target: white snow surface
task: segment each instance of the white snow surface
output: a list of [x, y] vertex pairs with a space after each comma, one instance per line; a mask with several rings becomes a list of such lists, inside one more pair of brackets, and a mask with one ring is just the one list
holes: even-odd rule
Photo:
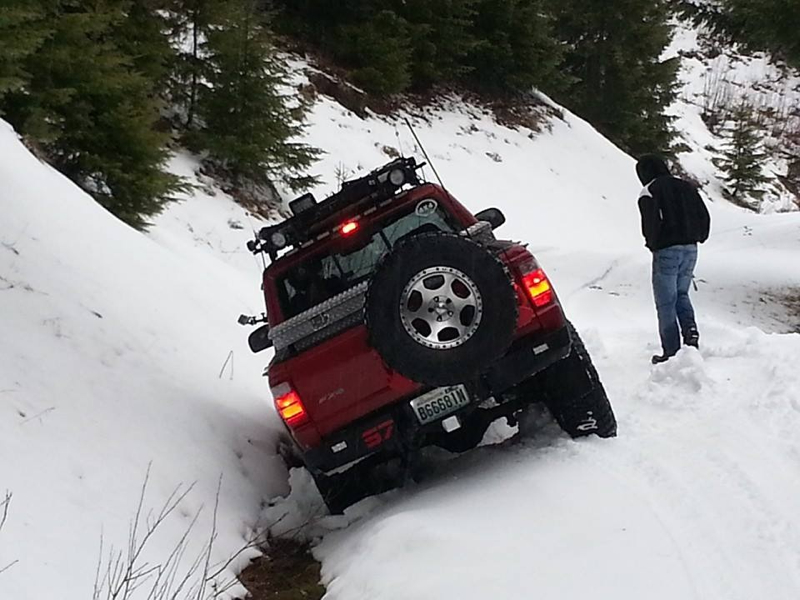
[[[159, 508], [177, 485], [197, 483], [153, 540], [147, 561], [163, 561], [202, 505], [186, 557], [199, 553], [210, 534], [218, 480], [222, 476], [213, 562], [224, 561], [245, 543], [253, 528], [270, 524], [276, 533], [297, 527], [314, 542], [330, 600], [536, 598], [564, 600], [588, 594], [605, 599], [677, 598], [793, 600], [800, 596], [800, 370], [800, 337], [795, 320], [775, 299], [800, 289], [800, 214], [753, 215], [724, 202], [711, 191], [712, 237], [701, 249], [695, 305], [702, 336], [700, 352], [690, 349], [663, 365], [650, 367], [649, 356], [659, 350], [649, 279], [649, 256], [639, 231], [634, 161], [569, 112], [538, 137], [497, 125], [487, 113], [453, 98], [439, 108], [409, 115], [448, 189], [472, 210], [498, 205], [509, 219], [497, 234], [528, 242], [556, 285], [568, 314], [586, 341], [618, 415], [618, 439], [571, 441], [545, 420], [532, 438], [507, 440], [461, 456], [434, 454], [426, 481], [358, 503], [340, 517], [326, 517], [307, 473], [295, 469], [289, 478], [273, 452], [277, 422], [261, 372], [269, 356], [250, 356], [237, 314], [260, 312], [259, 267], [243, 248], [252, 223], [241, 209], [213, 187], [201, 188], [163, 213], [147, 236], [122, 225], [61, 176], [29, 154], [6, 124], [0, 125], [0, 487], [14, 494], [0, 542], [0, 567], [18, 561], [0, 575], [0, 598], [77, 600], [91, 597], [102, 529], [105, 546], [124, 547], [148, 463], [152, 469], [144, 507]], [[387, 161], [384, 145], [420, 156], [401, 120], [361, 119], [324, 97], [313, 108], [307, 140], [328, 152], [316, 168], [325, 180], [315, 191], [318, 197], [335, 189], [336, 171], [361, 172]], [[172, 169], [193, 177], [195, 159], [178, 154]], [[246, 563], [247, 551], [221, 575], [227, 579]], [[485, 441], [500, 441], [511, 433], [498, 424]]]
[[[246, 542], [262, 501], [286, 489], [285, 478], [270, 444], [276, 424], [260, 374], [264, 361], [252, 356], [235, 320], [239, 313], [261, 309], [256, 268], [247, 273], [226, 265], [223, 246], [212, 252], [204, 243], [216, 241], [202, 226], [216, 218], [222, 235], [236, 234], [244, 244], [248, 233], [227, 228], [227, 213], [240, 209], [228, 201], [207, 205], [201, 192], [194, 197], [196, 246], [173, 224], [187, 205], [177, 204], [150, 238], [123, 225], [65, 178], [29, 154], [6, 123], [0, 122], [0, 206], [0, 489], [13, 493], [5, 526], [0, 533], [0, 567], [18, 561], [0, 576], [0, 599], [91, 599], [102, 531], [106, 552], [128, 546], [128, 530], [150, 464], [143, 514], [161, 509], [173, 489], [195, 485], [147, 547], [140, 564], [164, 561], [202, 506], [186, 552], [185, 568], [199, 554], [211, 534], [217, 486], [222, 476], [213, 564], [225, 560]], [[252, 550], [222, 572], [221, 579], [233, 577]]]

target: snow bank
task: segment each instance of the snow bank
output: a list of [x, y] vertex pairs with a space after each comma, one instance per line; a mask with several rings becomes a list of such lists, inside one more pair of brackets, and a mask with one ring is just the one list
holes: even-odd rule
[[[177, 244], [159, 243], [119, 222], [58, 173], [33, 158], [7, 124], [0, 122], [0, 171], [2, 216], [0, 220], [0, 487], [13, 493], [8, 519], [0, 537], [0, 567], [16, 559], [17, 563], [0, 576], [0, 598], [91, 598], [102, 530], [106, 547], [124, 548], [148, 464], [152, 470], [143, 508], [159, 510], [176, 486], [195, 486], [160, 529], [143, 559], [154, 565], [166, 558], [198, 510], [202, 509], [187, 551], [187, 560], [198, 554], [210, 534], [218, 479], [222, 477], [213, 563], [224, 560], [243, 545], [262, 503], [285, 486], [285, 476], [269, 444], [276, 422], [260, 372], [266, 359], [253, 357], [246, 346], [246, 332], [234, 323], [240, 313], [260, 310], [256, 269], [247, 275], [226, 265], [216, 254]], [[181, 238], [165, 227], [152, 236], [159, 241]], [[237, 244], [247, 239], [246, 231], [228, 230], [240, 236]], [[234, 569], [226, 569], [222, 577], [231, 578]]]

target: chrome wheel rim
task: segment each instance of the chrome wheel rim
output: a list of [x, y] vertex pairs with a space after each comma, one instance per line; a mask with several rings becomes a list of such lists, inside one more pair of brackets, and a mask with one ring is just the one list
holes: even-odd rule
[[449, 349], [462, 345], [474, 335], [480, 324], [483, 312], [483, 306], [481, 294], [472, 279], [458, 269], [444, 266], [438, 266], [422, 270], [413, 277], [405, 287], [401, 295], [400, 310], [401, 321], [407, 333], [418, 343], [426, 347], [439, 350]]

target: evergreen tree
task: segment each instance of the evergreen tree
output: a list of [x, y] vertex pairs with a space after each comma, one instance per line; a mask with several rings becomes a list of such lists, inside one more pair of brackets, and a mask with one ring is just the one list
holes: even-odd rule
[[705, 25], [718, 40], [739, 45], [748, 51], [764, 51], [796, 68], [800, 68], [800, 2], [788, 0], [721, 0], [711, 3], [698, 3], [687, 0], [681, 0], [678, 4], [684, 15], [693, 19], [695, 23]]
[[545, 9], [547, 0], [340, 0], [335, 3], [325, 0], [276, 0], [280, 7], [278, 22], [281, 31], [297, 38], [336, 60], [348, 70], [353, 81], [373, 95], [386, 95], [412, 90], [423, 92], [437, 85], [461, 84], [480, 91], [505, 93], [529, 90], [533, 86], [547, 82], [553, 90], [563, 81], [557, 68], [560, 60], [560, 45], [552, 36], [551, 20]]
[[414, 31], [402, 14], [403, 4], [402, 0], [338, 0], [334, 3], [327, 0], [276, 0], [280, 9], [277, 24], [281, 31], [300, 39], [322, 53], [332, 58], [349, 71], [352, 81], [368, 92], [377, 95], [386, 95], [405, 91], [412, 83], [412, 38]]
[[412, 87], [417, 90], [425, 90], [437, 85], [451, 84], [466, 78], [472, 69], [468, 63], [468, 57], [476, 48], [478, 41], [473, 30], [473, 24], [476, 14], [477, 0], [441, 0], [434, 2], [427, 0], [406, 0], [395, 3], [405, 19], [410, 25]]
[[164, 0], [128, 0], [124, 6], [125, 17], [116, 28], [113, 35], [119, 50], [130, 58], [133, 68], [152, 82], [154, 94], [162, 93], [167, 81], [176, 53], [171, 45], [170, 32], [170, 21], [164, 12], [165, 4]]
[[219, 3], [212, 0], [172, 0], [168, 3], [170, 17], [167, 22], [173, 47], [178, 48], [173, 62], [169, 92], [171, 100], [181, 114], [182, 127], [188, 131], [194, 126], [198, 100], [199, 91], [207, 75], [207, 65], [203, 57], [203, 47], [213, 22], [218, 19]]
[[36, 0], [0, 0], [0, 101], [7, 92], [18, 90], [23, 87], [30, 77], [25, 68], [25, 60], [31, 54], [42, 44], [49, 33], [48, 27], [43, 19], [44, 15], [40, 2]]
[[573, 80], [564, 92], [554, 94], [560, 102], [592, 123], [598, 130], [627, 151], [637, 154], [656, 151], [667, 152], [672, 138], [671, 119], [664, 113], [675, 97], [675, 79], [679, 64], [677, 59], [662, 61], [660, 57], [671, 39], [672, 31], [668, 21], [670, 14], [666, 0], [611, 0], [602, 3], [571, 0], [551, 0], [551, 6], [556, 19], [556, 36], [566, 44], [563, 69]]
[[41, 149], [47, 159], [117, 216], [136, 227], [146, 227], [148, 217], [160, 211], [177, 184], [177, 178], [162, 171], [167, 155], [164, 149], [165, 136], [154, 129], [159, 107], [152, 96], [153, 82], [134, 68], [135, 59], [122, 51], [114, 35], [124, 25], [128, 4], [122, 1], [54, 0], [49, 2], [44, 17], [52, 33], [37, 51], [28, 56], [24, 66], [30, 77], [24, 91], [7, 94], [4, 105], [8, 118], [18, 130]]
[[529, 91], [532, 86], [546, 86], [550, 89], [559, 89], [564, 81], [558, 69], [562, 54], [559, 43], [553, 36], [550, 17], [546, 14], [544, 0], [479, 0], [474, 25], [476, 44], [467, 61], [472, 70], [469, 80], [471, 86], [481, 91], [500, 92]]
[[[362, 16], [339, 27], [334, 45], [334, 51], [350, 67], [353, 81], [367, 91], [380, 96], [403, 92], [409, 88], [412, 82], [411, 69], [412, 50], [410, 37], [412, 29], [407, 21], [390, 8], [384, 8], [373, 13], [354, 11]], [[363, 2], [366, 6], [371, 2]]]
[[750, 198], [760, 199], [765, 192], [760, 187], [770, 179], [762, 174], [762, 166], [768, 155], [763, 149], [762, 136], [752, 106], [743, 102], [732, 111], [730, 125], [727, 129], [727, 140], [724, 151], [712, 161], [724, 174], [724, 180], [727, 185], [725, 195], [731, 201], [743, 206], [750, 207], [746, 200]]
[[207, 64], [207, 81], [200, 87], [197, 109], [201, 127], [191, 136], [195, 143], [207, 151], [214, 162], [226, 170], [236, 183], [267, 184], [271, 177], [279, 178], [295, 190], [308, 186], [315, 180], [304, 173], [319, 153], [308, 146], [292, 140], [302, 132], [303, 105], [293, 106], [294, 98], [280, 90], [288, 84], [286, 68], [274, 54], [269, 33], [263, 24], [257, 0], [225, 0], [217, 2], [220, 19], [209, 28], [204, 53], [204, 60]]

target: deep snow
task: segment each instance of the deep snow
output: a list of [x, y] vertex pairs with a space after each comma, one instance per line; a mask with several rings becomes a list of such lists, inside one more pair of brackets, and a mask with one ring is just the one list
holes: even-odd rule
[[[197, 509], [204, 506], [187, 557], [200, 551], [209, 533], [218, 477], [223, 475], [215, 561], [223, 561], [243, 544], [256, 524], [282, 531], [299, 525], [314, 539], [331, 599], [426, 598], [573, 598], [583, 592], [602, 598], [794, 599], [800, 595], [800, 443], [794, 433], [800, 425], [800, 334], [789, 334], [791, 319], [770, 297], [800, 287], [800, 214], [755, 216], [722, 202], [711, 185], [712, 238], [701, 250], [695, 299], [702, 336], [700, 353], [692, 350], [657, 368], [648, 363], [658, 344], [649, 285], [649, 257], [639, 233], [633, 160], [569, 113], [537, 138], [499, 126], [486, 113], [453, 99], [448, 106], [411, 116], [447, 187], [473, 210], [499, 205], [509, 217], [500, 234], [527, 241], [554, 281], [569, 314], [585, 338], [617, 411], [620, 438], [571, 442], [548, 424], [530, 440], [490, 446], [459, 458], [437, 456], [426, 482], [357, 504], [343, 517], [320, 517], [319, 499], [304, 472], [292, 472], [292, 495], [264, 509], [270, 497], [289, 491], [286, 475], [271, 447], [278, 424], [260, 373], [269, 356], [251, 356], [235, 319], [240, 312], [259, 313], [258, 264], [242, 247], [252, 225], [243, 211], [217, 190], [202, 188], [161, 216], [148, 236], [131, 231], [25, 150], [7, 125], [0, 126], [0, 202], [0, 488], [15, 493], [8, 521], [0, 536], [0, 566], [20, 560], [0, 576], [0, 598], [90, 598], [102, 529], [106, 545], [124, 546], [147, 465], [153, 466], [146, 507], [159, 507], [177, 484], [196, 485], [153, 543], [150, 562], [168, 554]], [[316, 191], [319, 197], [334, 189], [336, 171], [363, 171], [388, 160], [383, 145], [419, 154], [400, 121], [362, 120], [323, 97], [314, 107], [307, 139], [328, 152], [317, 168], [326, 181]], [[191, 175], [194, 159], [178, 155], [172, 168]], [[687, 117], [689, 134], [703, 137], [702, 123]], [[225, 576], [246, 562], [242, 554]]]
[[[276, 424], [260, 376], [262, 361], [251, 355], [235, 320], [239, 313], [260, 310], [256, 268], [249, 275], [229, 267], [215, 252], [188, 243], [166, 226], [149, 238], [120, 223], [66, 179], [28, 154], [6, 123], [0, 121], [0, 170], [2, 215], [0, 228], [0, 489], [14, 493], [5, 528], [0, 533], [0, 568], [13, 560], [20, 561], [0, 576], [0, 598], [90, 599], [102, 532], [106, 547], [124, 548], [149, 463], [152, 467], [144, 508], [158, 510], [175, 487], [196, 484], [142, 557], [152, 565], [164, 560], [197, 511], [203, 507], [186, 555], [194, 558], [209, 538], [218, 479], [223, 476], [214, 563], [225, 559], [244, 543], [262, 502], [286, 488], [270, 442]], [[201, 196], [191, 200], [206, 217], [223, 219], [234, 204], [205, 207]], [[230, 351], [232, 359], [219, 377]], [[247, 232], [235, 230], [243, 242]]]

